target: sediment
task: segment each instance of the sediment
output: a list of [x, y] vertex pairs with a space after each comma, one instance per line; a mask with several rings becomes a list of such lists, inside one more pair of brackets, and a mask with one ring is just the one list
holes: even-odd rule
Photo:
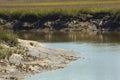
[[52, 16], [48, 16], [48, 15], [41, 18], [36, 18], [35, 15], [32, 16], [28, 18], [29, 17], [25, 17], [29, 19], [5, 19], [1, 18], [0, 21], [0, 27], [6, 29], [17, 31], [18, 30], [31, 30], [48, 31], [71, 31], [69, 32], [74, 31], [120, 31], [120, 17], [116, 15], [111, 14], [108, 12], [100, 12], [95, 14], [86, 13], [82, 13], [72, 16], [67, 16], [66, 14], [66, 16], [53, 14]]
[[[60, 69], [64, 68], [66, 65], [72, 61], [74, 61], [78, 59], [79, 59], [79, 57], [75, 52], [67, 50], [56, 48], [51, 48], [47, 47], [40, 43], [35, 41], [23, 40], [19, 39], [18, 42], [19, 40], [19, 47], [20, 45], [19, 50], [20, 50], [24, 53], [20, 54], [18, 53], [20, 52], [13, 52], [9, 58], [1, 59], [0, 60], [0, 80], [20, 80], [31, 76], [37, 73], [46, 72], [44, 71], [49, 71], [53, 70]], [[11, 48], [7, 45], [3, 44], [0, 45], [4, 45], [4, 48]], [[12, 49], [16, 49], [16, 47], [11, 47]]]

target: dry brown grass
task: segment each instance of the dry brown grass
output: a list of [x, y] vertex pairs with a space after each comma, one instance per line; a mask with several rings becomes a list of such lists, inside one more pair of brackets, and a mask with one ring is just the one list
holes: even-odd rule
[[36, 2], [31, 0], [31, 2], [26, 1], [28, 0], [22, 1], [2, 1], [4, 0], [0, 1], [0, 8], [120, 8], [120, 0], [118, 0], [112, 1], [114, 0], [110, 1], [106, 0], [104, 1], [100, 0], [100, 1], [93, 0], [89, 0], [81, 1], [82, 0], [78, 1], [57, 1], [53, 2], [54, 1], [52, 0], [52, 2], [43, 2], [38, 1]]

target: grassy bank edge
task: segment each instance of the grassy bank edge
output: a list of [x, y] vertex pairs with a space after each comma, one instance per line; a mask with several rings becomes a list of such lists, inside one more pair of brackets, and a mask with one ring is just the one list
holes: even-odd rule
[[5, 58], [9, 58], [9, 56], [13, 53], [15, 53], [13, 52], [16, 51], [11, 48], [15, 46], [16, 48], [18, 43], [18, 39], [17, 35], [11, 33], [5, 30], [0, 29], [0, 60]]
[[52, 19], [56, 18], [55, 19], [68, 17], [72, 16], [76, 16], [82, 13], [83, 14], [89, 14], [94, 15], [102, 13], [107, 13], [114, 17], [120, 18], [120, 9], [116, 9], [102, 8], [81, 8], [75, 9], [77, 8], [70, 8], [72, 9], [68, 8], [66, 8], [62, 9], [64, 8], [52, 9], [19, 9], [15, 8], [17, 9], [0, 9], [0, 18], [8, 20], [17, 20], [15, 19], [25, 21], [29, 21], [29, 20], [34, 22], [35, 21], [39, 20], [40, 19], [46, 18], [47, 19], [52, 18]]

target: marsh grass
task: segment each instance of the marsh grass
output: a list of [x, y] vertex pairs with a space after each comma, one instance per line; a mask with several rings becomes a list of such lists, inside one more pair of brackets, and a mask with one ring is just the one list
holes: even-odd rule
[[41, 2], [34, 2], [28, 3], [24, 2], [22, 3], [11, 1], [10, 3], [10, 0], [8, 4], [7, 1], [3, 3], [1, 1], [1, 5], [0, 6], [21, 6], [19, 7], [28, 6], [63, 6], [76, 5], [98, 5], [109, 4], [113, 4], [120, 3], [120, 0], [112, 1], [114, 0], [97, 1], [86, 0], [84, 1], [55, 1], [49, 2], [51, 1], [43, 2], [45, 1]]
[[14, 46], [18, 44], [18, 40], [16, 39], [18, 39], [17, 35], [11, 33], [7, 31], [3, 30], [0, 29], [0, 42], [4, 42], [10, 46]]
[[0, 49], [0, 59], [4, 59], [7, 58], [7, 59], [12, 55], [13, 51], [11, 48], [6, 48], [8, 49]]
[[104, 8], [77, 8], [79, 9], [75, 8], [67, 8], [61, 9], [63, 8], [59, 8], [57, 9], [0, 9], [0, 18], [8, 20], [20, 20], [26, 22], [24, 21], [30, 22], [34, 22], [38, 20], [55, 20], [61, 18], [59, 19], [63, 19], [68, 18], [72, 16], [76, 16], [82, 14], [89, 14], [94, 15], [100, 13], [98, 14], [103, 13], [108, 13], [115, 18], [115, 17], [118, 18], [120, 17], [120, 9], [116, 9]]
[[0, 61], [2, 59], [6, 59], [4, 58], [9, 59], [9, 57], [13, 54], [17, 54], [26, 55], [27, 51], [27, 48], [23, 47], [22, 47], [19, 45], [18, 45], [14, 47], [7, 47], [7, 48], [2, 46], [1, 44], [0, 47]]
[[10, 56], [15, 53], [18, 54], [24, 55], [26, 53], [27, 49], [23, 47], [21, 47], [18, 43], [18, 39], [17, 35], [14, 34], [5, 30], [0, 29], [0, 61], [2, 59], [6, 59], [4, 58], [9, 59]]

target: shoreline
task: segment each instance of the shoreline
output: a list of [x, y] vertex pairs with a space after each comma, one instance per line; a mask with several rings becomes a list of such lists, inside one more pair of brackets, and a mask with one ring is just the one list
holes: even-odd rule
[[[61, 9], [48, 9], [48, 11], [44, 10], [36, 9], [30, 9], [31, 13], [29, 13], [29, 10], [27, 11], [23, 9], [24, 10], [12, 10], [12, 9], [5, 11], [7, 10], [1, 10], [0, 14], [0, 28], [2, 28], [6, 30], [11, 30], [15, 31], [24, 30], [30, 30], [47, 31], [56, 31], [71, 32], [93, 31], [97, 31], [100, 32], [104, 31], [105, 32], [110, 31], [114, 31], [119, 32], [120, 30], [120, 11], [119, 9], [115, 9], [115, 10], [103, 8], [103, 9], [92, 8], [88, 9], [83, 8], [79, 9], [63, 9], [59, 8]], [[9, 14], [4, 14], [7, 13]], [[11, 12], [13, 13], [10, 13]]]
[[19, 80], [23, 79], [27, 77], [29, 77], [37, 73], [41, 73], [42, 72], [54, 70], [58, 69], [62, 69], [63, 68], [72, 61], [74, 61], [78, 59], [79, 59], [79, 58], [75, 52], [67, 50], [56, 48], [57, 49], [53, 48], [48, 48], [40, 43], [35, 41], [23, 40], [19, 39], [18, 41], [20, 46], [27, 52], [23, 54], [17, 54], [13, 53], [9, 58], [10, 59], [4, 59], [0, 60], [0, 79], [5, 80]]

